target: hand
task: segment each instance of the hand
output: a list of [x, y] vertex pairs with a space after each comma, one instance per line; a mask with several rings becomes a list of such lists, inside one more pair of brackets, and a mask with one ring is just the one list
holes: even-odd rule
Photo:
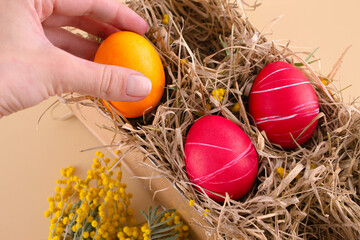
[[144, 98], [151, 90], [151, 82], [142, 74], [129, 69], [113, 66], [99, 64], [92, 62], [93, 58], [98, 47], [98, 43], [81, 37], [63, 29], [62, 26], [73, 26], [100, 37], [105, 38], [112, 33], [122, 30], [129, 30], [143, 35], [147, 30], [147, 24], [141, 17], [124, 5], [115, 0], [0, 0], [0, 97], [0, 118], [12, 113], [37, 104], [51, 96], [69, 92], [75, 92], [114, 101], [138, 101]]

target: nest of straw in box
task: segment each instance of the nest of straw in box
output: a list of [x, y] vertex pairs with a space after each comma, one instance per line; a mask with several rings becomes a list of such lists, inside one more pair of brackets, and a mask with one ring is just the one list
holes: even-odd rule
[[[195, 206], [201, 215], [205, 207], [211, 211], [206, 218], [210, 226], [203, 229], [215, 239], [360, 239], [360, 202], [359, 198], [360, 180], [359, 176], [360, 166], [360, 112], [353, 105], [344, 103], [339, 93], [322, 83], [317, 73], [300, 57], [285, 46], [275, 44], [265, 39], [247, 20], [241, 10], [243, 6], [224, 0], [139, 0], [131, 0], [128, 5], [147, 20], [150, 26], [147, 36], [157, 49], [165, 66], [167, 85], [163, 99], [156, 110], [140, 119], [128, 120], [118, 115], [114, 109], [110, 110], [103, 105], [102, 101], [94, 99], [92, 104], [114, 122], [115, 132], [122, 134], [126, 143], [137, 147], [153, 162], [157, 169], [175, 185], [187, 199], [195, 199]], [[243, 200], [235, 201], [226, 198], [224, 204], [220, 204], [210, 199], [201, 191], [196, 190], [188, 180], [185, 170], [183, 144], [188, 129], [199, 117], [210, 114], [222, 115], [240, 126], [250, 138], [257, 150], [259, 157], [259, 168], [257, 181], [251, 192]], [[285, 151], [269, 142], [264, 134], [253, 125], [247, 112], [248, 92], [256, 76], [265, 65], [278, 60], [299, 63], [299, 69], [304, 72], [315, 89], [320, 104], [319, 125], [312, 138], [304, 146], [291, 150]], [[227, 89], [224, 99], [220, 102], [211, 95], [212, 90], [219, 88]], [[240, 104], [240, 109], [237, 113], [230, 111], [236, 102]], [[280, 174], [276, 171], [282, 167], [287, 174]], [[212, 104], [212, 109], [208, 111], [207, 104]], [[167, 14], [168, 22], [162, 20]]]

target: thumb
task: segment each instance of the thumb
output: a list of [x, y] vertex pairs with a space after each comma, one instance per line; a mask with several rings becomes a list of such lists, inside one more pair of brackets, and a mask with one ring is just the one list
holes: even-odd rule
[[139, 101], [146, 97], [151, 92], [151, 81], [146, 76], [139, 72], [129, 69], [121, 67], [109, 65], [100, 64], [79, 58], [60, 50], [61, 53], [53, 67], [55, 68], [55, 76], [53, 81], [54, 91], [58, 94], [69, 92], [75, 92], [105, 99], [105, 100], [122, 101]]

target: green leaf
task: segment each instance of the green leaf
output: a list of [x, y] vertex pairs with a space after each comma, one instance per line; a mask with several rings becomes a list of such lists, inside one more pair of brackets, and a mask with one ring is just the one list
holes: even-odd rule
[[84, 226], [84, 231], [89, 232], [93, 231], [94, 230], [96, 229], [92, 227], [94, 226], [91, 225], [91, 223], [86, 223], [85, 228]]
[[179, 224], [173, 226], [169, 226], [161, 228], [157, 228], [152, 231], [151, 230], [151, 234], [157, 234], [167, 232], [174, 230], [174, 229], [182, 224], [183, 223], [179, 223]]
[[173, 237], [169, 237], [163, 240], [176, 240], [177, 239], [179, 234], [174, 235]]
[[167, 239], [171, 238], [176, 237], [175, 240], [178, 237], [179, 233], [169, 232], [171, 233], [154, 234], [156, 235], [150, 234], [150, 239], [153, 240]]
[[[321, 59], [316, 59], [309, 62], [309, 61], [313, 56], [318, 49], [320, 48], [318, 46], [313, 52], [309, 54], [305, 60], [305, 62], [308, 62], [306, 63], [311, 64], [320, 60]], [[299, 67], [301, 67], [305, 65], [302, 63], [294, 63], [294, 66]]]
[[318, 46], [305, 60], [307, 63], [319, 48]]
[[[227, 44], [223, 41], [221, 35], [219, 35], [219, 39], [221, 43], [224, 48], [227, 48]], [[228, 57], [229, 55], [230, 57], [230, 53], [228, 49], [225, 50], [225, 51]]]
[[174, 90], [174, 91], [178, 90], [178, 87], [175, 85], [171, 86], [161, 86], [162, 88], [170, 90]]
[[74, 203], [70, 210], [70, 213], [74, 213], [76, 210], [77, 209], [79, 208], [82, 202], [81, 200], [75, 204]]
[[344, 88], [338, 91], [338, 93], [340, 93], [345, 90], [353, 86], [351, 85], [349, 85]]
[[[153, 226], [155, 228], [164, 224], [165, 224], [173, 219], [175, 216], [173, 213], [172, 216], [164, 221], [162, 222], [160, 222], [162, 217], [159, 217]], [[168, 212], [173, 211], [173, 209], [168, 209], [170, 210], [166, 210], [158, 214], [160, 215], [157, 216], [163, 216]]]
[[[155, 216], [156, 216], [158, 209], [159, 211], [160, 206], [159, 206], [155, 207], [155, 208], [151, 213], [151, 219], [154, 219], [155, 221]], [[150, 216], [150, 213], [149, 214]]]
[[142, 209], [141, 212], [146, 220], [147, 222], [148, 220], [148, 216]]
[[100, 205], [100, 203], [93, 211], [91, 214], [91, 215], [94, 219], [96, 215], [97, 217], [99, 210], [98, 211]]
[[[302, 63], [294, 63], [294, 66], [299, 67], [301, 67], [305, 65]], [[315, 62], [320, 61], [320, 59], [317, 59], [313, 60], [307, 63], [310, 64], [311, 64]]]
[[[145, 218], [149, 226], [150, 232], [150, 239], [153, 240], [174, 240], [178, 238], [179, 232], [174, 228], [176, 228], [182, 224], [182, 223], [176, 224], [178, 225], [169, 226], [167, 223], [172, 220], [175, 216], [175, 212], [177, 212], [173, 209], [167, 209], [159, 212], [160, 206], [155, 207], [154, 209], [150, 206], [147, 214], [143, 211], [141, 211]], [[165, 215], [165, 214], [169, 213], [173, 214], [169, 218], [162, 222], [161, 221]]]

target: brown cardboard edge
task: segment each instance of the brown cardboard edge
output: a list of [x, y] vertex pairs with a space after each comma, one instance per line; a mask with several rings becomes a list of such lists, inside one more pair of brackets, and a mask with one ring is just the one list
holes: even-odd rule
[[[153, 201], [167, 208], [171, 208], [175, 209], [180, 213], [182, 218], [189, 224], [191, 231], [191, 239], [214, 239], [214, 236], [208, 236], [204, 228], [210, 227], [197, 210], [189, 205], [188, 201], [170, 181], [164, 177], [157, 178], [158, 173], [151, 169], [143, 166], [140, 164], [139, 159], [147, 164], [153, 165], [149, 160], [147, 160], [143, 154], [139, 152], [133, 152], [135, 153], [128, 154], [124, 157], [122, 165], [129, 173], [141, 179], [146, 187], [148, 188], [143, 191], [150, 191], [150, 193], [153, 197]], [[80, 105], [76, 103], [74, 104], [69, 104], [68, 106], [73, 113], [89, 130], [103, 145], [110, 145], [114, 138], [114, 133], [101, 128], [101, 126], [111, 126], [111, 122], [99, 113], [97, 109]], [[111, 153], [113, 153], [112, 148], [108, 147]]]

